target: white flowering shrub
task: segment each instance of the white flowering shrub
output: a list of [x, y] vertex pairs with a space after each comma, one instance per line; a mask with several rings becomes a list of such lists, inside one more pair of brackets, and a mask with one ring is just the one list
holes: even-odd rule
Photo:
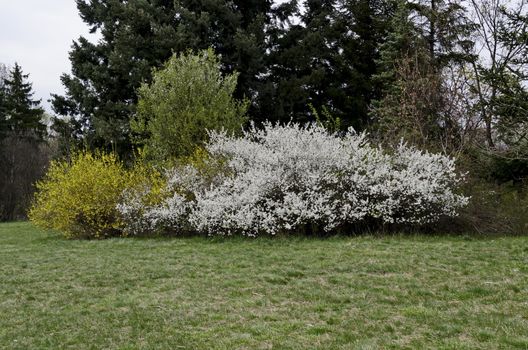
[[[275, 125], [268, 123], [261, 129], [252, 128], [238, 138], [219, 132], [211, 132], [206, 149], [209, 155], [206, 163], [218, 169], [219, 162], [223, 164], [222, 170], [205, 176], [203, 171], [191, 164], [174, 168], [167, 172], [169, 192], [174, 194], [158, 205], [136, 211], [143, 213], [136, 220], [151, 228], [161, 225], [170, 231], [187, 230], [210, 234], [238, 234], [253, 235], [295, 231], [306, 225], [316, 225], [327, 231], [346, 225], [374, 220], [384, 223], [421, 224], [432, 222], [443, 216], [455, 216], [458, 209], [467, 204], [467, 198], [454, 192], [461, 179], [455, 171], [454, 160], [446, 156], [422, 152], [403, 145], [389, 153], [370, 145], [363, 134], [358, 135], [351, 130], [343, 136], [330, 133], [323, 128], [313, 124], [302, 126], [297, 124]], [[136, 193], [137, 199], [120, 205], [118, 210], [125, 212], [141, 201], [142, 193]]]

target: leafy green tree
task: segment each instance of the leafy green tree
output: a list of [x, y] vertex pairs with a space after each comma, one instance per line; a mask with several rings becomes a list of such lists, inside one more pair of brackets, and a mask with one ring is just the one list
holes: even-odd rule
[[146, 156], [160, 161], [173, 159], [189, 155], [208, 138], [207, 130], [219, 130], [223, 129], [229, 132], [236, 132], [241, 130], [242, 125], [246, 119], [245, 115], [248, 107], [248, 101], [238, 101], [233, 98], [237, 83], [238, 73], [222, 76], [220, 69], [220, 61], [211, 48], [195, 54], [188, 52], [187, 54], [175, 55], [167, 62], [163, 68], [155, 72], [151, 85], [143, 84], [139, 90], [138, 116], [132, 123], [132, 129], [140, 135], [140, 140], [146, 144]]
[[72, 75], [63, 75], [61, 79], [66, 90], [65, 96], [53, 95], [53, 106], [56, 113], [63, 116], [71, 116], [72, 140], [79, 134], [87, 146], [93, 148], [97, 147], [114, 148], [122, 155], [130, 154], [132, 148], [129, 123], [136, 110], [137, 98], [136, 91], [143, 82], [150, 82], [152, 68], [159, 68], [174, 53], [184, 52], [188, 49], [198, 50], [213, 47], [221, 55], [222, 71], [228, 73], [236, 70], [241, 72], [239, 85], [235, 94], [239, 97], [256, 95], [259, 88], [257, 76], [263, 69], [263, 58], [265, 54], [264, 29], [268, 22], [267, 16], [272, 1], [222, 0], [203, 1], [187, 0], [132, 0], [128, 1], [110, 0], [91, 1], [76, 0], [81, 17], [90, 27], [91, 31], [100, 33], [101, 37], [96, 44], [82, 37], [74, 42], [70, 55], [72, 66]]
[[40, 140], [45, 136], [46, 130], [46, 125], [41, 121], [45, 111], [40, 107], [40, 100], [33, 100], [32, 84], [27, 81], [29, 75], [22, 72], [22, 68], [16, 63], [11, 71], [8, 78], [4, 80], [3, 95], [3, 122], [6, 133], [16, 135], [22, 137], [34, 138]]

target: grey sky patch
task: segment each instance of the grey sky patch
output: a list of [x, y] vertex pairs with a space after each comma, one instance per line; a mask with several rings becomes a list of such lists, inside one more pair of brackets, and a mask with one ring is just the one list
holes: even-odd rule
[[24, 72], [30, 74], [29, 78], [33, 85], [36, 98], [42, 99], [43, 105], [47, 111], [51, 110], [48, 100], [51, 93], [63, 93], [64, 89], [60, 81], [61, 74], [71, 70], [68, 54], [73, 41], [82, 35], [89, 37], [88, 29], [79, 16], [74, 0], [0, 0], [0, 62], [13, 67], [15, 62], [22, 66]]

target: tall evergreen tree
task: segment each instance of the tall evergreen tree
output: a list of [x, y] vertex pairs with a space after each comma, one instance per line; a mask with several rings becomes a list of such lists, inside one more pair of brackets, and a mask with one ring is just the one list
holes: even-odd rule
[[372, 79], [381, 87], [381, 98], [373, 101], [371, 111], [378, 134], [383, 141], [390, 142], [400, 142], [401, 138], [415, 145], [428, 146], [427, 141], [431, 137], [436, 125], [436, 110], [438, 106], [439, 91], [437, 81], [438, 76], [433, 68], [434, 63], [429, 51], [427, 38], [423, 37], [416, 25], [412, 20], [412, 10], [407, 0], [397, 0], [395, 3], [396, 7], [391, 23], [390, 30], [385, 41], [379, 47], [381, 57], [377, 60], [378, 72]]
[[0, 76], [2, 76], [2, 83], [0, 83], [0, 221], [24, 218], [25, 213], [35, 189], [32, 185], [42, 176], [48, 160], [45, 144], [43, 140], [46, 132], [46, 126], [43, 122], [44, 111], [40, 106], [40, 101], [33, 99], [32, 85], [28, 80], [29, 75], [22, 72], [22, 68], [16, 62], [14, 67], [8, 72], [0, 67]]
[[27, 81], [29, 75], [22, 72], [22, 68], [16, 63], [11, 71], [8, 78], [4, 79], [3, 106], [5, 132], [14, 134], [19, 137], [42, 139], [46, 131], [46, 127], [42, 120], [44, 111], [40, 106], [40, 100], [33, 100], [32, 84]]
[[456, 140], [459, 136], [458, 130], [461, 126], [450, 113], [446, 86], [447, 80], [444, 72], [446, 68], [454, 68], [474, 61], [475, 57], [472, 53], [474, 42], [469, 39], [475, 26], [468, 18], [467, 11], [460, 0], [421, 0], [417, 1], [394, 0], [395, 10], [387, 40], [380, 45], [380, 58], [377, 63], [379, 70], [374, 79], [382, 88], [382, 96], [373, 102], [371, 111], [376, 120], [380, 135], [389, 142], [399, 142], [402, 137], [407, 141], [420, 146], [437, 150], [458, 147], [460, 142]]
[[[267, 97], [270, 101], [261, 105], [269, 106], [269, 112], [263, 116], [273, 116], [279, 120], [287, 121], [291, 119], [303, 121], [309, 118], [311, 105], [317, 110], [325, 108], [335, 117], [341, 119], [343, 127], [353, 126], [360, 129], [365, 127], [368, 117], [368, 106], [375, 93], [375, 88], [371, 83], [371, 78], [376, 70], [377, 47], [385, 35], [388, 14], [385, 1], [375, 0], [366, 1], [362, 0], [345, 1], [331, 0], [307, 0], [302, 11], [295, 0], [283, 6], [286, 14], [282, 18], [285, 23], [282, 30], [276, 30], [270, 38], [273, 49], [269, 58], [269, 78], [273, 83]], [[299, 21], [291, 21], [292, 17]]]
[[387, 40], [396, 6], [392, 0], [342, 0], [341, 8], [345, 11], [344, 21], [346, 25], [343, 29], [343, 52], [347, 66], [353, 67], [353, 74], [343, 86], [347, 86], [347, 95], [355, 99], [357, 108], [358, 109], [352, 113], [365, 128], [372, 123], [369, 112], [373, 101], [381, 97], [383, 86], [374, 78], [379, 74], [380, 68], [377, 63], [380, 58], [380, 46]]
[[263, 68], [263, 58], [265, 54], [264, 30], [271, 1], [267, 0], [241, 1], [216, 0], [210, 1], [180, 0], [132, 0], [128, 1], [110, 0], [89, 1], [76, 0], [81, 17], [90, 27], [92, 32], [100, 32], [101, 38], [96, 44], [82, 37], [74, 42], [70, 55], [72, 66], [72, 75], [62, 75], [62, 82], [66, 89], [66, 96], [53, 95], [54, 110], [59, 114], [75, 117], [78, 127], [75, 133], [83, 136], [85, 142], [92, 147], [116, 147], [120, 154], [131, 152], [129, 122], [135, 111], [137, 100], [136, 91], [142, 82], [150, 82], [152, 68], [159, 67], [175, 52], [182, 52], [188, 49], [198, 50], [213, 47], [221, 56], [224, 72], [231, 72], [235, 70], [240, 71], [240, 81], [237, 92], [238, 97], [255, 95], [259, 87], [256, 77]]
[[0, 142], [4, 138], [7, 131], [7, 116], [5, 103], [6, 95], [5, 85], [4, 80], [8, 77], [7, 72], [6, 66], [0, 63]]
[[379, 57], [376, 61], [377, 67], [377, 74], [374, 75], [374, 82], [381, 86], [384, 93], [393, 88], [393, 84], [396, 79], [395, 63], [404, 58], [417, 53], [421, 56], [428, 56], [426, 50], [426, 42], [420, 34], [411, 19], [412, 11], [408, 4], [407, 0], [393, 0], [394, 8], [394, 12], [391, 18], [387, 36], [379, 46]]
[[439, 69], [452, 62], [466, 62], [476, 59], [472, 52], [474, 42], [469, 38], [477, 27], [470, 19], [463, 0], [411, 0], [409, 3], [410, 8], [414, 10], [413, 17], [422, 37], [426, 40], [429, 53], [434, 60], [435, 66]]

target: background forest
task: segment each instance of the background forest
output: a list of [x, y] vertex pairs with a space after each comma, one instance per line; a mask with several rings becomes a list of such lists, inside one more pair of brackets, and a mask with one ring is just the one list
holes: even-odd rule
[[[435, 226], [438, 230], [489, 233], [525, 232], [528, 224], [528, 201], [525, 192], [528, 169], [528, 6], [524, 0], [353, 0], [269, 1], [77, 0], [79, 14], [93, 32], [101, 35], [96, 43], [82, 37], [74, 41], [70, 53], [72, 72], [61, 77], [67, 93], [52, 96], [53, 116], [47, 115], [33, 97], [29, 78], [18, 65], [0, 68], [0, 221], [24, 218], [31, 201], [35, 182], [43, 176], [51, 159], [68, 159], [79, 150], [113, 152], [128, 165], [136, 162], [143, 149], [151, 159], [190, 157], [195, 149], [178, 140], [176, 155], [159, 152], [165, 139], [151, 137], [172, 125], [170, 119], [157, 119], [158, 125], [148, 124], [151, 117], [169, 109], [179, 115], [197, 116], [192, 122], [178, 124], [177, 135], [190, 134], [189, 139], [199, 145], [204, 136], [195, 131], [227, 124], [218, 111], [228, 111], [237, 124], [254, 122], [258, 129], [266, 122], [316, 122], [333, 132], [344, 133], [351, 128], [358, 132], [367, 132], [371, 143], [392, 148], [403, 142], [419, 149], [454, 157], [459, 171], [467, 173], [463, 192], [472, 198], [459, 217]], [[193, 90], [193, 61], [185, 62], [169, 59], [213, 49], [218, 61], [208, 54], [197, 61], [219, 65], [222, 97], [207, 108], [217, 112], [200, 114], [210, 99], [195, 100], [194, 109], [180, 109], [187, 95], [167, 94], [162, 82], [170, 78], [170, 67], [189, 66], [186, 83]]]

